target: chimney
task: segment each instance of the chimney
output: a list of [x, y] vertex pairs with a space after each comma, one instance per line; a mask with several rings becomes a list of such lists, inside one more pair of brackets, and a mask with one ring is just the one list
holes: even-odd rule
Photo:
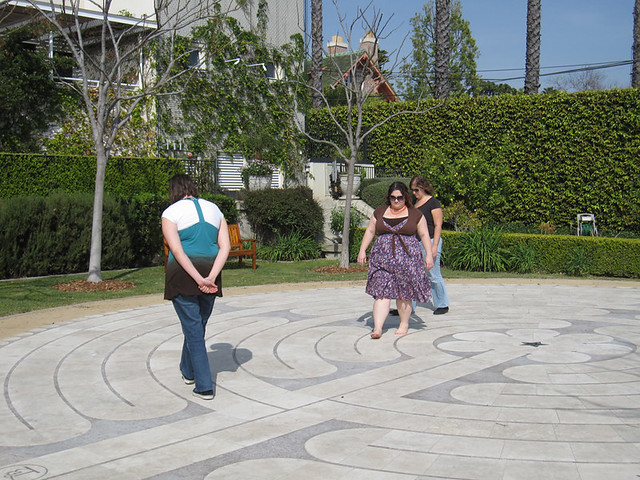
[[372, 63], [376, 64], [378, 59], [378, 46], [375, 38], [372, 32], [368, 32], [365, 36], [360, 42], [360, 49], [366, 51]]
[[345, 44], [341, 36], [336, 35], [332, 37], [331, 41], [327, 43], [328, 56], [330, 56], [346, 52], [348, 47], [346, 43]]

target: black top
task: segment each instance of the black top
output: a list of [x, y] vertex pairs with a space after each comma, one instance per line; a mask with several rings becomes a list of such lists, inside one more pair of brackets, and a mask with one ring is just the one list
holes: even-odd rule
[[432, 196], [426, 203], [419, 207], [416, 207], [425, 217], [427, 224], [430, 238], [433, 240], [435, 226], [431, 211], [435, 209], [442, 208], [440, 202], [436, 198]]

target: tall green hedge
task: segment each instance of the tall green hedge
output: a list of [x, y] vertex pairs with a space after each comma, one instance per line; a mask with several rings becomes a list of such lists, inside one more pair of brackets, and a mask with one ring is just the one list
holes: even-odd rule
[[[93, 193], [56, 193], [46, 196], [28, 196], [0, 199], [0, 263], [0, 278], [10, 278], [83, 272], [87, 271], [89, 258], [93, 204]], [[105, 270], [151, 266], [162, 261], [161, 213], [169, 204], [168, 195], [143, 194], [130, 196], [119, 196], [107, 193], [104, 200], [101, 268]], [[212, 201], [218, 205], [229, 223], [238, 223], [238, 212], [234, 200], [221, 194], [202, 194], [202, 198]]]
[[[65, 156], [38, 154], [15, 154], [1, 153], [0, 158], [0, 169], [3, 173], [0, 177], [0, 198], [29, 195], [47, 195], [53, 191], [76, 192], [94, 192], [96, 165], [96, 156]], [[169, 178], [178, 173], [185, 173], [180, 160], [165, 158], [144, 158], [112, 157], [107, 165], [105, 181], [105, 191], [116, 194], [129, 195], [144, 193], [164, 194], [167, 190]]]
[[[430, 177], [444, 206], [455, 200], [462, 200], [470, 209], [480, 211], [485, 221], [499, 223], [519, 222], [532, 225], [548, 222], [564, 227], [575, 221], [577, 213], [588, 212], [596, 214], [600, 230], [612, 233], [623, 231], [640, 231], [640, 88], [609, 91], [531, 95], [505, 95], [494, 97], [458, 98], [445, 102], [424, 102], [423, 107], [436, 107], [424, 113], [400, 115], [374, 131], [368, 140], [367, 150], [369, 157], [377, 167], [396, 169], [408, 176], [419, 173]], [[339, 132], [324, 109], [308, 114], [307, 123], [310, 134], [322, 138], [339, 139]], [[363, 122], [370, 126], [397, 111], [416, 108], [415, 103], [377, 103], [365, 109]], [[324, 157], [333, 155], [323, 144], [311, 144], [311, 156]], [[344, 118], [345, 110], [333, 109], [339, 118]]]

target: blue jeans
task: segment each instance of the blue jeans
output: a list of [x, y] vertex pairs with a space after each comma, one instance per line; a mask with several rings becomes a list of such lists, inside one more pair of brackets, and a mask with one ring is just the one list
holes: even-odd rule
[[[440, 268], [440, 263], [442, 247], [442, 238], [440, 238], [437, 248], [437, 255], [434, 260], [434, 267], [426, 272], [431, 284], [432, 294], [432, 302], [434, 307], [436, 308], [448, 307], [450, 303]], [[426, 252], [422, 243], [420, 244], [424, 258], [426, 256]], [[415, 310], [416, 303], [414, 300], [413, 305], [413, 309]]]
[[214, 295], [187, 296], [179, 295], [171, 300], [175, 310], [180, 320], [184, 337], [180, 368], [182, 375], [186, 378], [195, 380], [195, 391], [202, 392], [214, 389], [213, 385], [205, 341], [205, 331], [208, 320], [213, 310], [215, 299]]

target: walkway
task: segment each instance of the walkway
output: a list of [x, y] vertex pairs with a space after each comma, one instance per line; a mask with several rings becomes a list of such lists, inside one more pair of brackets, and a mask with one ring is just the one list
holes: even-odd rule
[[466, 283], [450, 281], [448, 285], [453, 307], [448, 315], [436, 316], [422, 306], [413, 315], [409, 334], [400, 338], [393, 334], [399, 318], [390, 316], [381, 340], [370, 340], [372, 302], [361, 285], [338, 284], [315, 288], [232, 289], [218, 303], [207, 333], [216, 391], [214, 401], [196, 400], [181, 379], [177, 367], [182, 337], [172, 305], [163, 301], [118, 311], [91, 313], [59, 323], [65, 310], [49, 310], [50, 324], [0, 341], [0, 371], [4, 384], [0, 412], [0, 478], [27, 480], [40, 478], [87, 479], [204, 479], [208, 480], [297, 479], [401, 480], [418, 479], [525, 479], [636, 480], [640, 475], [640, 293], [639, 283]]

